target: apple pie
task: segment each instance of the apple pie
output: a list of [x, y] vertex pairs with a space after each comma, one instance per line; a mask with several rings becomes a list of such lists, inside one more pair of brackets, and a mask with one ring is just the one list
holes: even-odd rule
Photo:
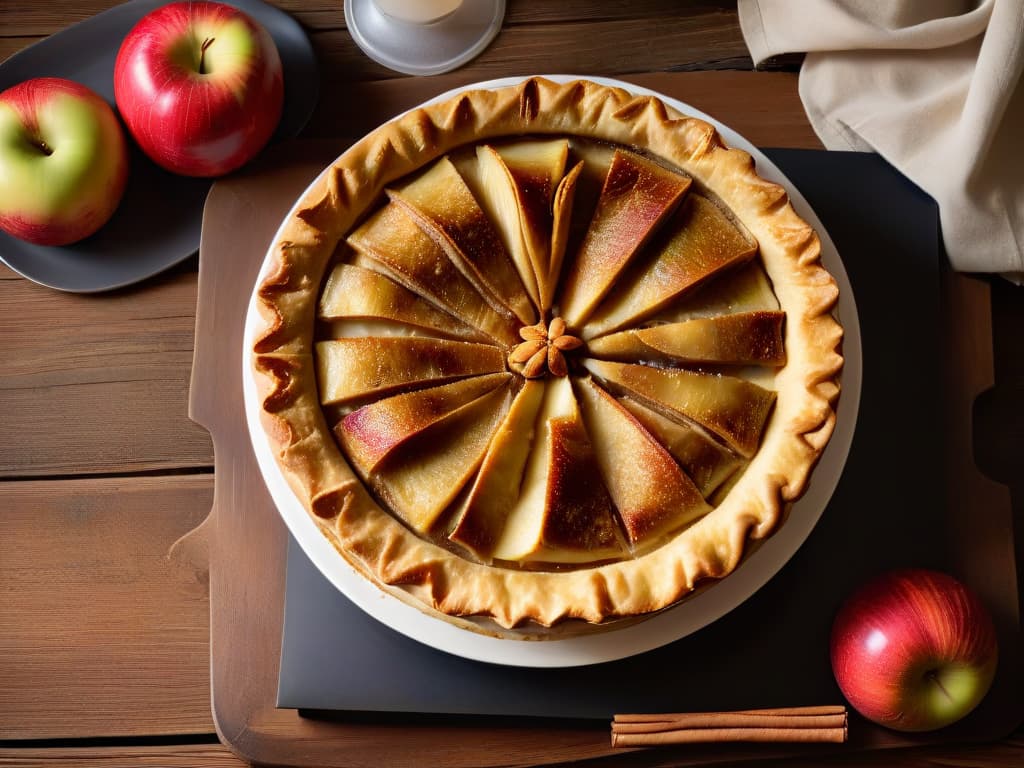
[[657, 611], [686, 598], [699, 582], [726, 577], [756, 541], [774, 532], [805, 485], [833, 430], [841, 364], [836, 282], [821, 264], [818, 236], [792, 209], [784, 189], [759, 177], [749, 154], [727, 147], [711, 124], [677, 113], [657, 99], [585, 81], [560, 84], [536, 77], [514, 87], [471, 91], [404, 115], [367, 136], [326, 169], [295, 206], [272, 247], [256, 295], [260, 324], [250, 354], [257, 378], [262, 421], [283, 474], [340, 556], [380, 587], [445, 618], [472, 617], [508, 628], [550, 627], [573, 618], [596, 626]]

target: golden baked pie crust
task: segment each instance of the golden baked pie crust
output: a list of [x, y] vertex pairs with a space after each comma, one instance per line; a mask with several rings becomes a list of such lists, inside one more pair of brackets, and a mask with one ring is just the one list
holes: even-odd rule
[[[657, 99], [582, 80], [561, 84], [537, 77], [511, 87], [463, 92], [450, 100], [412, 111], [366, 136], [335, 161], [305, 193], [282, 226], [257, 289], [258, 322], [252, 352], [261, 418], [275, 457], [289, 483], [325, 535], [348, 562], [383, 588], [444, 617], [481, 616], [509, 629], [533, 622], [547, 627], [572, 617], [593, 623], [656, 612], [688, 595], [700, 580], [724, 577], [738, 565], [750, 539], [761, 539], [775, 530], [788, 505], [803, 493], [809, 475], [833, 431], [839, 387], [841, 328], [832, 315], [839, 296], [835, 280], [821, 265], [819, 240], [813, 229], [794, 212], [783, 188], [758, 176], [749, 153], [727, 147], [711, 124], [679, 114]], [[494, 567], [472, 562], [413, 533], [377, 504], [346, 462], [327, 424], [318, 397], [313, 351], [315, 321], [321, 284], [335, 248], [388, 185], [462, 145], [523, 134], [573, 135], [639, 148], [674, 165], [720, 198], [759, 242], [761, 260], [787, 318], [785, 326], [786, 365], [776, 373], [777, 401], [758, 451], [737, 483], [711, 512], [660, 547], [637, 558], [577, 570], [535, 571]]]

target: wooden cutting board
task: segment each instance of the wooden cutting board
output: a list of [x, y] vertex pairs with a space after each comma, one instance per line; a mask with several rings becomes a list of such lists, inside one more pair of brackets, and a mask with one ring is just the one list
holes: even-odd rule
[[[216, 486], [213, 510], [204, 530], [210, 539], [211, 662], [213, 715], [221, 740], [249, 761], [277, 765], [543, 765], [611, 756], [607, 724], [572, 721], [555, 726], [507, 719], [351, 718], [303, 718], [295, 711], [275, 708], [284, 598], [286, 530], [266, 492], [249, 445], [241, 397], [242, 327], [252, 286], [273, 233], [301, 190], [347, 143], [343, 140], [280, 146], [249, 172], [218, 182], [210, 193], [204, 214], [190, 415], [212, 433], [216, 456]], [[946, 284], [949, 354], [960, 363], [948, 389], [950, 441], [961, 453], [949, 493], [955, 504], [988, 511], [983, 519], [966, 520], [958, 533], [966, 543], [1006, 554], [1006, 530], [1012, 530], [1006, 489], [981, 477], [970, 460], [970, 403], [992, 383], [991, 336], [987, 284], [955, 277]], [[720, 746], [693, 750], [651, 750], [632, 757], [630, 765], [672, 765], [788, 755], [791, 749]], [[1016, 574], [1007, 592], [1007, 573], [991, 566], [995, 559], [968, 557], [960, 571], [987, 596], [994, 594], [1001, 609], [1017, 617]], [[668, 75], [647, 79], [644, 84], [692, 102], [692, 79]], [[934, 742], [935, 737], [904, 738], [876, 729], [861, 746], [901, 746]], [[745, 125], [731, 123], [758, 143], [772, 143], [769, 136], [751, 136]], [[1004, 733], [1012, 729], [1020, 714], [1010, 709]], [[410, 105], [432, 94], [415, 94]], [[815, 748], [811, 754], [823, 756], [829, 751]]]

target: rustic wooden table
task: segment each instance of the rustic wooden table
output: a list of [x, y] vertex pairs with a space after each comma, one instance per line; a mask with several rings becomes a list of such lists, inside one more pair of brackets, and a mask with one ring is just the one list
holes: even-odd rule
[[[43, 288], [0, 266], [0, 533], [0, 765], [79, 764], [193, 766], [242, 765], [215, 735], [210, 705], [208, 582], [202, 554], [178, 542], [208, 514], [213, 496], [213, 449], [209, 435], [186, 416], [197, 293], [196, 258], [134, 287], [102, 295], [72, 295]], [[764, 72], [754, 72], [739, 30], [734, 1], [720, 0], [683, 4], [670, 0], [565, 0], [559, 3], [510, 0], [503, 31], [479, 58], [455, 73], [430, 79], [436, 93], [461, 83], [514, 74], [565, 72], [627, 77], [645, 72], [694, 70], [692, 102], [763, 146], [819, 147], [802, 111], [796, 92], [798, 58], [784, 57]], [[303, 135], [310, 137], [356, 137], [407, 105], [424, 83], [380, 68], [359, 51], [345, 27], [341, 0], [276, 0], [304, 25], [317, 51], [322, 77], [320, 104]], [[975, 408], [976, 419], [997, 411], [993, 404], [1019, 395], [1024, 377], [1024, 355], [1018, 330], [1024, 326], [1024, 295], [1001, 280], [978, 279], [991, 289], [996, 376], [1007, 384]], [[0, 5], [0, 60], [68, 25], [115, 5], [117, 0], [83, 0], [72, 5], [51, 0], [1, 0]], [[1019, 766], [1024, 764], [1024, 729], [998, 744], [923, 748], [886, 754], [885, 764], [908, 766]], [[1018, 520], [1024, 494], [1019, 475], [1020, 423], [1002, 431], [1003, 441], [977, 451], [990, 474], [1012, 486]], [[668, 764], [650, 754], [622, 758], [631, 765]], [[832, 759], [834, 765], [872, 764], [870, 755]]]

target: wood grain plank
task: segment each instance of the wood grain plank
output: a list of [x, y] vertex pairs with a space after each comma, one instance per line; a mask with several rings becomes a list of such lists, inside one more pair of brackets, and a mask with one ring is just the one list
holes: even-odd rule
[[[458, 71], [469, 73], [479, 80], [518, 74], [554, 73], [599, 74], [696, 69], [753, 69], [735, 17], [717, 14], [689, 19], [659, 17], [505, 26], [493, 43], [479, 57]], [[310, 37], [323, 71], [335, 73], [335, 80], [366, 81], [402, 77], [396, 73], [372, 61], [355, 44], [347, 30], [333, 29], [313, 32]]]
[[[227, 747], [220, 745], [184, 745], [145, 747], [72, 747], [34, 748], [0, 747], [0, 766], [37, 768], [102, 765], [106, 768], [145, 768], [152, 765], [167, 768], [238, 768], [249, 764], [233, 754]], [[886, 765], [892, 768], [949, 768], [953, 766], [987, 768], [1017, 768], [1024, 763], [1024, 734], [1007, 741], [991, 745], [966, 745], [938, 750], [933, 748], [896, 751], [886, 754]], [[762, 759], [746, 765], [755, 765], [759, 768], [810, 768], [820, 766], [834, 766], [838, 768], [866, 768], [879, 765], [877, 756], [857, 755], [778, 760]], [[679, 749], [622, 751], [614, 764], [608, 760], [573, 762], [578, 766], [597, 765], [644, 766], [648, 768], [668, 768], [679, 765]]]
[[106, 768], [213, 768], [240, 768], [249, 764], [235, 756], [227, 747], [217, 744], [199, 744], [178, 746], [74, 747], [40, 748], [0, 748], [0, 766], [20, 766], [24, 768], [55, 766], [70, 768], [74, 766], [102, 766]]
[[61, 474], [109, 473], [212, 465], [212, 445], [207, 433], [188, 419], [186, 404], [192, 357], [196, 285], [195, 272], [172, 272], [127, 289], [96, 295], [77, 295], [50, 290], [24, 279], [0, 280], [0, 355], [5, 361], [0, 378], [0, 476], [22, 477]]
[[[638, 12], [629, 3], [591, 4], [576, 0], [571, 4], [512, 3], [505, 25], [496, 39], [479, 57], [458, 71], [476, 80], [519, 74], [563, 72], [595, 74], [721, 69], [752, 70], [752, 62], [741, 34], [736, 13], [714, 3], [673, 9], [672, 4], [647, 0]], [[393, 79], [404, 77], [368, 59], [345, 28], [339, 0], [333, 7], [303, 7], [293, 0], [278, 5], [293, 13], [307, 29], [323, 73], [331, 73], [332, 83]], [[60, 28], [51, 24], [57, 15], [52, 10], [41, 14], [38, 9], [22, 19], [20, 14], [8, 28], [10, 36], [0, 38], [0, 60]], [[108, 0], [92, 0], [90, 7], [102, 6]]]
[[[125, 0], [86, 0], [73, 3], [65, 3], [49, 0], [49, 2], [23, 3], [7, 3], [0, 5], [0, 37], [16, 36], [41, 38], [121, 4]], [[285, 10], [307, 29], [326, 28], [344, 28], [343, 0], [269, 0], [270, 4]]]
[[212, 474], [169, 477], [0, 482], [0, 507], [3, 511], [3, 532], [0, 543], [0, 739], [33, 739], [213, 732], [209, 694], [209, 608], [206, 563], [168, 553], [177, 541], [206, 518], [213, 501]]
[[824, 758], [813, 757], [779, 760], [775, 759], [759, 760], [749, 765], [761, 768], [875, 768], [881, 764], [889, 768], [1018, 768], [1024, 764], [1024, 733], [1018, 731], [1013, 738], [995, 744], [945, 745], [938, 747], [912, 748], [887, 751], [882, 758], [876, 753], [849, 754]]
[[697, 17], [727, 16], [737, 20], [736, 0], [689, 0], [683, 4], [675, 0], [605, 0], [599, 3], [592, 0], [561, 0], [557, 2], [530, 2], [526, 0], [508, 0], [504, 25], [558, 23], [563, 22], [650, 18], [678, 19], [685, 18], [689, 24]]
[[[658, 16], [536, 23], [506, 24], [495, 40], [480, 56], [460, 69], [478, 80], [517, 74], [568, 72], [582, 74], [600, 74], [703, 69], [752, 69], [752, 62], [741, 34], [735, 14], [717, 12], [693, 16]], [[368, 81], [404, 77], [374, 62], [363, 53], [344, 26], [339, 12], [326, 11], [302, 17], [322, 71], [331, 74], [331, 81]], [[0, 60], [4, 60], [23, 48], [42, 39], [42, 35], [13, 35], [0, 37]]]
[[[507, 5], [504, 25], [545, 24], [573, 21], [587, 21], [655, 17], [668, 18], [714, 16], [736, 17], [735, 1], [727, 0], [712, 0], [682, 4], [675, 0], [617, 0], [595, 4], [592, 0], [563, 0], [557, 3], [526, 2], [514, 0]], [[26, 4], [6, 4], [0, 7], [0, 36], [44, 37], [120, 4], [124, 0], [85, 0], [69, 5], [52, 1], [44, 3]], [[270, 0], [271, 4], [289, 13], [308, 29], [345, 29], [343, 0]]]
[[[507, 5], [503, 26], [556, 24], [570, 22], [589, 22], [645, 18], [671, 20], [685, 18], [688, 24], [700, 23], [693, 20], [703, 17], [716, 23], [731, 21], [738, 26], [738, 19], [734, 0], [712, 0], [681, 4], [676, 0], [616, 0], [609, 2], [596, 3], [591, 0], [563, 0], [557, 3], [525, 2], [521, 0], [511, 0]], [[273, 4], [292, 15], [309, 30], [346, 29], [342, 0], [273, 0]]]
[[4, 37], [44, 37], [54, 33], [72, 24], [82, 21], [121, 3], [124, 0], [86, 0], [71, 4], [54, 2], [38, 3], [5, 3], [0, 6], [0, 34]]

